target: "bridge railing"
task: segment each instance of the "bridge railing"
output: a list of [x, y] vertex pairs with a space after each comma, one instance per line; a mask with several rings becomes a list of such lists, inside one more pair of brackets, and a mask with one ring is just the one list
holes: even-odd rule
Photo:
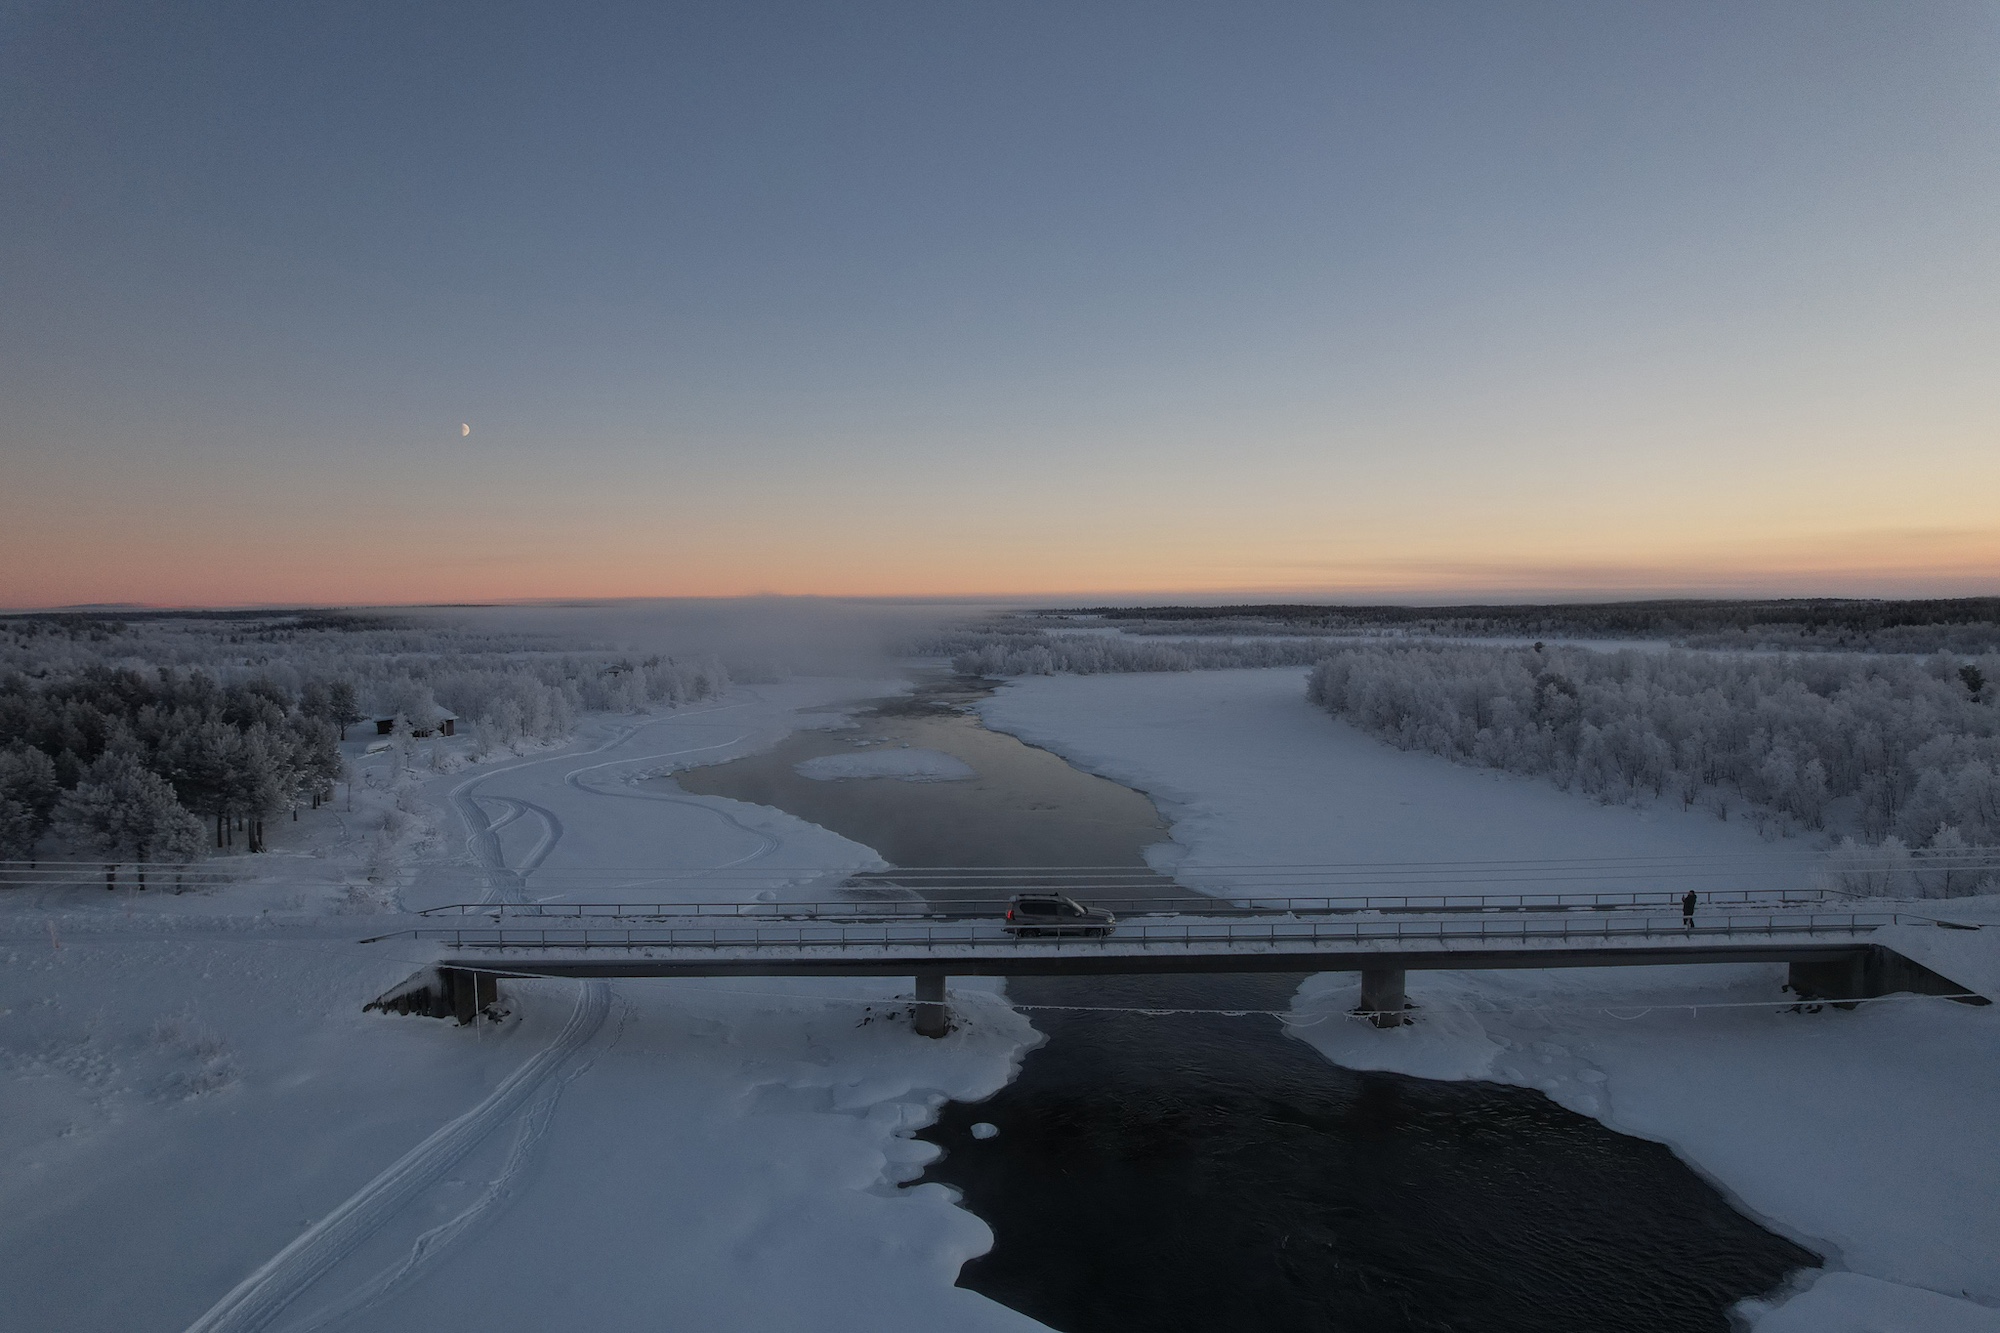
[[[1491, 893], [1263, 896], [1204, 899], [1196, 895], [1091, 895], [1081, 900], [1122, 914], [1198, 912], [1207, 915], [1252, 914], [1315, 914], [1566, 911], [1623, 911], [1679, 907], [1682, 894], [1674, 891], [1617, 891], [1607, 892]], [[427, 908], [418, 914], [432, 917], [485, 916], [503, 919], [604, 918], [619, 920], [661, 920], [690, 917], [849, 919], [892, 918], [996, 919], [1005, 915], [1009, 897], [953, 897], [924, 900], [854, 899], [778, 902], [703, 900], [674, 902], [460, 903]], [[1787, 889], [1697, 890], [1698, 905], [1704, 910], [1815, 905], [1845, 899], [1819, 890]]]
[[1169, 946], [1216, 946], [1249, 951], [1279, 947], [1338, 945], [1561, 942], [1593, 943], [1663, 937], [1688, 941], [1747, 936], [1858, 935], [1899, 922], [1894, 912], [1744, 912], [1688, 927], [1680, 915], [1523, 918], [1482, 916], [1423, 920], [1196, 919], [1123, 924], [1106, 938], [1046, 935], [1015, 937], [998, 924], [968, 927], [965, 923], [814, 922], [609, 929], [511, 926], [421, 928], [396, 935], [435, 941], [446, 948], [487, 950], [569, 948], [798, 950], [802, 949], [1005, 950], [1039, 946], [1099, 952]]

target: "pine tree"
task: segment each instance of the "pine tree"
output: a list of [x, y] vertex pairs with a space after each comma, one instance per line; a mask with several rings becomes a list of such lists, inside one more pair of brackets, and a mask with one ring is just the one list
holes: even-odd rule
[[[63, 797], [55, 814], [55, 825], [63, 835], [92, 850], [120, 861], [129, 858], [138, 863], [139, 887], [145, 889], [145, 865], [154, 861], [184, 862], [199, 854], [205, 837], [200, 822], [179, 804], [170, 785], [126, 754], [112, 751], [93, 765], [77, 788]], [[107, 867], [107, 889], [115, 884], [115, 862]]]
[[61, 793], [53, 761], [42, 751], [24, 748], [0, 751], [0, 860], [29, 859], [49, 825]]

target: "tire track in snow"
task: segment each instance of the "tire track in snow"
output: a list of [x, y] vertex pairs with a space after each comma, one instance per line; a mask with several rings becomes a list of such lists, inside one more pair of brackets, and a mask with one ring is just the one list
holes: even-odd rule
[[450, 1168], [520, 1107], [560, 1064], [597, 1034], [609, 1009], [609, 990], [601, 983], [585, 983], [568, 1022], [556, 1040], [518, 1067], [483, 1101], [433, 1133], [248, 1276], [188, 1328], [187, 1333], [249, 1333], [266, 1328], [309, 1285], [351, 1253], [415, 1195], [437, 1183]]
[[539, 866], [563, 834], [561, 823], [551, 812], [518, 798], [492, 797], [514, 808], [523, 808], [539, 815], [545, 821], [545, 836], [530, 855], [530, 863], [517, 870], [506, 868], [496, 831], [520, 816], [503, 817], [496, 824], [481, 807], [475, 789], [499, 775], [542, 764], [604, 753], [625, 743], [648, 727], [687, 720], [762, 702], [754, 697], [744, 702], [654, 718], [624, 727], [598, 745], [580, 752], [561, 751], [485, 770], [456, 784], [446, 795], [468, 830], [466, 849], [487, 873], [489, 888], [483, 902], [520, 902], [527, 889], [523, 876]]
[[728, 826], [752, 838], [759, 845], [746, 855], [724, 863], [716, 869], [732, 868], [771, 854], [781, 845], [777, 838], [747, 825], [726, 809], [708, 803], [708, 799], [690, 796], [676, 796], [670, 793], [610, 789], [581, 780], [584, 773], [626, 764], [634, 764], [727, 748], [745, 740], [749, 733], [744, 733], [727, 741], [711, 745], [605, 762], [574, 770], [567, 774], [565, 780], [570, 786], [593, 795], [669, 803], [691, 808], [710, 814]]

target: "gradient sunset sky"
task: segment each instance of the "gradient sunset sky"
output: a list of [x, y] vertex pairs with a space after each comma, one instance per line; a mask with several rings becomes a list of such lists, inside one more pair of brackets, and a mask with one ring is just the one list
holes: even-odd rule
[[1677, 593], [1939, 595], [2000, 592], [2000, 3], [1582, 3], [268, 4], [12, 3], [0, 8], [0, 605], [366, 603], [767, 593], [1082, 598], [1181, 594], [1484, 600]]

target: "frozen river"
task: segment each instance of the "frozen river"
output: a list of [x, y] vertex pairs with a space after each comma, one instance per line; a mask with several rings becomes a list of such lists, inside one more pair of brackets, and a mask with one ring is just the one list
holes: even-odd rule
[[[1618, 1134], [1527, 1089], [1352, 1071], [1330, 1063], [1269, 1017], [1105, 1012], [1145, 1008], [1286, 1011], [1301, 977], [1015, 979], [1007, 989], [1049, 1039], [1026, 1057], [1019, 1077], [988, 1102], [951, 1105], [924, 1135], [947, 1150], [924, 1178], [952, 1184], [997, 1236], [992, 1252], [965, 1265], [961, 1283], [1068, 1333], [1174, 1329], [1726, 1329], [1731, 1305], [1772, 1288], [1816, 1255], [1755, 1225], [1661, 1145]], [[797, 733], [770, 752], [677, 775], [684, 789], [774, 806], [874, 848], [896, 866], [1145, 865], [1144, 850], [1168, 832], [1149, 799], [981, 725], [964, 706], [983, 692], [967, 681], [942, 681], [860, 716], [858, 729]], [[933, 781], [940, 765], [908, 764], [911, 777], [824, 778], [834, 757], [907, 748], [957, 759], [973, 776]]]

